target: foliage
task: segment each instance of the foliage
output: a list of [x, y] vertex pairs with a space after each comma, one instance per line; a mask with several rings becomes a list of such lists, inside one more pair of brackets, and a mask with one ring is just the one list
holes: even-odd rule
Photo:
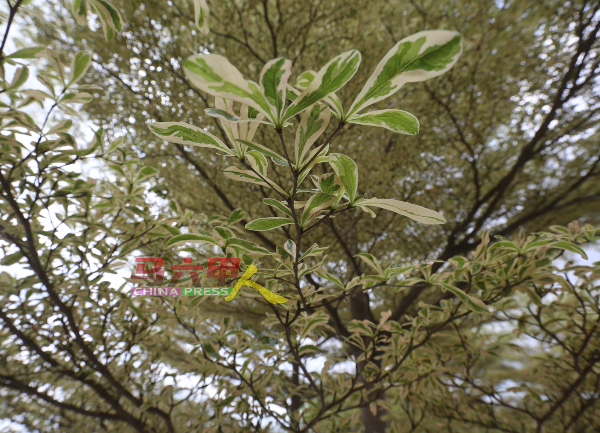
[[[243, 184], [243, 200], [226, 215], [206, 216], [173, 201], [156, 216], [149, 194], [165, 172], [143, 164], [134, 145], [121, 138], [106, 143], [102, 127], [85, 148], [71, 132], [77, 105], [91, 102], [95, 88], [84, 80], [94, 58], [88, 51], [75, 51], [67, 68], [66, 53], [30, 46], [9, 55], [2, 54], [0, 185], [2, 265], [18, 266], [21, 275], [0, 274], [0, 385], [0, 417], [12, 418], [32, 431], [215, 431], [394, 431], [585, 431], [599, 422], [600, 362], [598, 327], [600, 320], [599, 265], [555, 267], [555, 260], [566, 251], [586, 257], [580, 245], [600, 239], [600, 229], [575, 222], [531, 235], [493, 236], [512, 232], [482, 230], [508, 186], [503, 176], [489, 190], [477, 192], [472, 213], [480, 219], [453, 221], [452, 237], [466, 236], [432, 260], [392, 260], [401, 247], [390, 247], [377, 257], [362, 241], [375, 244], [379, 236], [399, 237], [385, 220], [381, 234], [372, 233], [367, 225], [357, 225], [361, 238], [344, 239], [333, 222], [363, 214], [374, 223], [394, 215], [438, 228], [452, 215], [445, 206], [443, 214], [393, 198], [376, 199], [370, 186], [381, 172], [362, 169], [370, 163], [351, 154], [353, 143], [341, 139], [344, 127], [410, 136], [419, 132], [419, 117], [395, 108], [365, 110], [414, 82], [432, 79], [454, 67], [462, 50], [462, 37], [458, 32], [426, 30], [400, 40], [385, 52], [362, 87], [348, 89], [362, 74], [360, 51], [351, 49], [322, 60], [319, 71], [277, 55], [277, 32], [268, 24], [274, 58], [258, 71], [246, 64], [244, 74], [259, 77], [254, 83], [220, 54], [194, 54], [179, 63], [195, 96], [214, 95], [214, 107], [204, 107], [220, 131], [157, 115], [149, 130], [185, 157], [195, 170], [222, 170], [229, 184]], [[164, 258], [175, 264], [183, 252], [200, 262], [216, 254], [242, 258], [244, 276], [238, 280], [239, 295], [231, 303], [203, 298], [131, 298], [126, 291], [111, 289], [101, 276], [124, 267], [134, 254]], [[583, 72], [583, 63], [574, 63], [565, 74], [561, 105], [595, 79], [598, 64]], [[582, 7], [576, 58], [595, 49], [597, 6]], [[46, 90], [26, 89], [30, 68], [20, 63], [42, 57], [45, 70], [35, 74]], [[205, 2], [194, 1], [193, 26], [206, 30], [208, 13]], [[15, 1], [6, 18], [7, 35], [17, 11], [26, 10], [36, 17], [35, 6]], [[239, 288], [253, 273], [272, 294]], [[100, 166], [107, 178], [96, 181], [81, 170]], [[335, 248], [317, 234], [326, 227], [339, 241]], [[97, 8], [111, 3], [97, 0], [72, 3]], [[541, 126], [535, 136], [530, 152], [540, 152]], [[35, 104], [45, 111], [41, 120], [26, 111]], [[550, 123], [562, 111], [554, 104], [544, 121]], [[223, 203], [228, 197], [214, 182], [210, 187]], [[116, 36], [107, 21], [102, 28], [107, 41]], [[295, 85], [290, 79], [294, 63], [303, 65], [300, 70]], [[593, 128], [594, 109], [589, 110], [586, 126]], [[267, 24], [269, 2], [261, 2]], [[180, 3], [167, 12], [183, 14]], [[530, 160], [518, 158], [511, 171]], [[255, 218], [258, 207], [271, 216]], [[584, 179], [595, 175], [593, 162]], [[452, 79], [437, 78], [438, 87]], [[107, 50], [123, 49], [113, 42]]]

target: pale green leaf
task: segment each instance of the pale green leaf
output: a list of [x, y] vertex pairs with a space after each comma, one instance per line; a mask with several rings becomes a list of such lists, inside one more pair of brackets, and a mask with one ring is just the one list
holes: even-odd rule
[[33, 59], [39, 57], [42, 52], [47, 49], [44, 47], [28, 47], [30, 48], [25, 48], [17, 51], [7, 56], [7, 58], [18, 59]]
[[270, 110], [277, 122], [276, 126], [281, 126], [280, 121], [282, 117], [285, 106], [287, 84], [291, 71], [291, 61], [284, 58], [277, 58], [271, 60], [265, 64], [261, 72], [259, 81], [264, 97], [271, 108]]
[[307, 223], [311, 222], [323, 209], [328, 207], [332, 205], [335, 201], [336, 197], [331, 194], [320, 192], [311, 197], [307, 202], [304, 208], [301, 219], [300, 227], [305, 227]]
[[113, 39], [116, 32], [121, 31], [122, 27], [122, 21], [119, 11], [107, 0], [87, 0], [92, 10], [94, 10], [98, 15], [105, 38], [109, 42]]
[[91, 53], [84, 51], [78, 51], [73, 59], [71, 63], [71, 69], [69, 77], [69, 87], [83, 77], [89, 66], [91, 61]]
[[212, 237], [207, 235], [189, 234], [182, 234], [173, 237], [167, 241], [164, 246], [167, 247], [176, 244], [187, 242], [196, 242], [211, 243], [215, 243], [215, 239]]
[[384, 276], [384, 272], [377, 258], [370, 254], [366, 253], [360, 253], [354, 256], [358, 257], [377, 272], [380, 276]]
[[446, 290], [449, 291], [459, 298], [467, 307], [473, 311], [483, 313], [488, 313], [489, 311], [488, 307], [479, 299], [475, 297], [470, 296], [460, 289], [454, 286], [448, 284], [442, 283], [437, 283], [441, 286]]

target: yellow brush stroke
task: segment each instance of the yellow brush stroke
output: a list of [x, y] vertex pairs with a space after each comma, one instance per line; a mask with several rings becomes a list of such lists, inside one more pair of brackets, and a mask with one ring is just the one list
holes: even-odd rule
[[273, 304], [286, 303], [287, 299], [270, 291], [262, 286], [255, 282], [250, 280], [250, 278], [253, 274], [257, 272], [257, 268], [253, 265], [249, 265], [247, 269], [243, 275], [238, 281], [234, 287], [232, 291], [225, 299], [225, 301], [229, 301], [233, 300], [239, 290], [243, 286], [247, 286], [251, 287], [255, 289], [269, 302]]

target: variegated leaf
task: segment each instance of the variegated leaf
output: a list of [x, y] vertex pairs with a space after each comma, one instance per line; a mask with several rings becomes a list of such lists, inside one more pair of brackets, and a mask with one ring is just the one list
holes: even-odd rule
[[355, 74], [359, 66], [361, 59], [361, 53], [354, 49], [337, 56], [331, 60], [317, 73], [315, 77], [309, 85], [292, 103], [286, 111], [283, 119], [286, 120], [303, 111], [339, 89], [349, 81]]
[[209, 32], [208, 20], [209, 14], [209, 10], [205, 0], [193, 0], [194, 8], [194, 18], [195, 24], [202, 34], [207, 35]]
[[122, 27], [122, 20], [119, 11], [107, 0], [87, 0], [88, 3], [91, 9], [97, 13], [99, 18], [105, 38], [109, 42], [113, 39], [116, 32], [121, 31]]
[[377, 258], [370, 254], [366, 253], [360, 253], [354, 256], [358, 257], [377, 272], [379, 276], [384, 276], [384, 272]]
[[268, 172], [268, 161], [264, 154], [254, 150], [247, 152], [245, 156], [248, 162], [252, 168], [258, 172], [264, 177], [266, 177]]
[[69, 76], [69, 86], [70, 86], [79, 80], [86, 72], [90, 64], [91, 60], [91, 53], [86, 51], [78, 51], [73, 59], [71, 63], [71, 70]]
[[301, 261], [305, 259], [306, 258], [313, 256], [319, 256], [323, 254], [329, 247], [320, 247], [315, 243], [310, 247], [301, 255], [299, 260]]
[[359, 111], [394, 94], [407, 82], [423, 81], [441, 75], [454, 65], [462, 51], [462, 36], [458, 33], [453, 31], [438, 30], [420, 32], [401, 40], [392, 48], [380, 62], [353, 103], [346, 118]]
[[261, 257], [265, 255], [273, 255], [268, 250], [252, 242], [232, 237], [227, 239], [225, 244], [225, 248], [231, 248], [237, 251], [244, 252], [254, 257]]
[[355, 162], [348, 156], [341, 154], [331, 154], [329, 157], [329, 162], [339, 179], [341, 183], [346, 189], [346, 193], [351, 204], [356, 200], [358, 181], [358, 168]]
[[72, 0], [71, 6], [73, 15], [76, 21], [80, 25], [87, 25], [87, 0]]
[[416, 135], [419, 131], [419, 121], [415, 116], [405, 111], [393, 109], [387, 109], [385, 110], [379, 110], [361, 114], [355, 114], [348, 119], [348, 123], [352, 123], [371, 126], [379, 126], [397, 133], [409, 135]]
[[302, 115], [302, 119], [297, 129], [295, 143], [295, 155], [296, 167], [300, 167], [307, 153], [315, 142], [323, 133], [328, 126], [331, 115], [330, 109], [321, 104], [315, 104], [310, 110], [306, 110]]
[[264, 119], [264, 115], [253, 108], [251, 108], [244, 104], [242, 104], [240, 112], [240, 117], [242, 118], [253, 119], [253, 122], [249, 124], [247, 123], [242, 123], [238, 125], [240, 139], [248, 141], [252, 141], [252, 140], [261, 120]]
[[[302, 182], [308, 175], [314, 166], [319, 163], [328, 162], [329, 158], [327, 155], [329, 148], [328, 144], [319, 152], [318, 156], [313, 159], [309, 154], [308, 162], [312, 159], [312, 161], [303, 167], [298, 177], [298, 184], [299, 186]], [[318, 148], [314, 150], [318, 152]]]
[[224, 57], [216, 54], [205, 54], [191, 56], [186, 59], [183, 67], [186, 74], [194, 86], [218, 98], [229, 99], [254, 108], [265, 115], [272, 123], [275, 123], [270, 106], [264, 97], [258, 84], [250, 80], [245, 80], [239, 70], [234, 66]]
[[260, 176], [250, 170], [240, 169], [234, 166], [232, 166], [225, 169], [224, 172], [225, 176], [233, 180], [238, 181], [257, 184], [259, 185], [271, 187], [279, 192], [284, 195], [288, 195], [281, 188], [267, 177], [262, 175]]
[[251, 149], [259, 152], [275, 160], [279, 160], [283, 161], [284, 165], [288, 165], [283, 156], [272, 150], [260, 144], [244, 140], [236, 140], [243, 144]]
[[181, 122], [156, 122], [149, 125], [150, 130], [156, 135], [170, 142], [187, 145], [212, 148], [233, 156], [233, 151], [226, 146], [220, 139], [200, 128]]
[[274, 199], [268, 198], [264, 198], [263, 202], [268, 205], [274, 207], [290, 217], [293, 218], [293, 215], [291, 211], [287, 205], [281, 202]]
[[271, 122], [263, 120], [259, 118], [247, 118], [239, 117], [235, 115], [221, 109], [213, 108], [205, 108], [205, 113], [212, 117], [229, 122], [236, 123], [241, 123], [254, 122], [266, 124], [273, 125]]
[[271, 111], [274, 117], [277, 121], [276, 127], [281, 127], [280, 121], [282, 117], [285, 106], [287, 82], [291, 73], [291, 61], [284, 58], [275, 58], [266, 63], [261, 72], [259, 83], [260, 83], [263, 94], [266, 100], [271, 107]]
[[[334, 115], [340, 120], [343, 116], [343, 108], [340, 100], [338, 96], [334, 93], [332, 93], [324, 99], [324, 102], [329, 105]], [[297, 79], [296, 86], [302, 89], [306, 89], [314, 79], [316, 75], [316, 71], [309, 70], [299, 75]], [[299, 97], [300, 92], [292, 88], [293, 89], [294, 97], [288, 99], [295, 100], [298, 95]]]
[[271, 218], [262, 218], [252, 221], [245, 226], [246, 229], [254, 231], [265, 231], [270, 230], [286, 225], [293, 224], [294, 220], [287, 218], [279, 218], [273, 217]]
[[408, 217], [416, 221], [426, 224], [442, 224], [446, 222], [442, 215], [429, 209], [416, 205], [392, 199], [382, 199], [373, 198], [362, 200], [354, 205], [361, 207], [374, 207], [389, 210]]
[[304, 227], [317, 216], [320, 211], [325, 208], [333, 204], [336, 198], [334, 195], [321, 192], [312, 196], [308, 201], [304, 208], [301, 219], [301, 226]]

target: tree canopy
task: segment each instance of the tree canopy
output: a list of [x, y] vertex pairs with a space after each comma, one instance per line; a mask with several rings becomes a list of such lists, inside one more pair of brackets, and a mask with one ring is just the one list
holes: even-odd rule
[[[53, 48], [23, 57], [44, 56], [38, 76], [48, 93], [24, 92], [18, 75], [3, 84], [1, 233], [5, 265], [17, 264], [29, 273], [22, 280], [3, 272], [1, 303], [2, 339], [0, 384], [6, 397], [0, 413], [36, 431], [73, 431], [82, 427], [110, 431], [368, 431], [591, 431], [599, 421], [600, 371], [598, 265], [556, 267], [556, 259], [566, 251], [586, 256], [579, 246], [600, 237], [599, 145], [600, 1], [320, 1], [290, 2], [286, 0], [108, 2], [101, 0], [43, 3], [14, 1], [7, 4], [6, 35], [20, 8], [24, 44]], [[288, 300], [277, 305], [247, 289], [232, 302], [159, 298], [138, 299], [101, 281], [101, 274], [131, 265], [132, 256], [160, 257], [176, 265], [184, 252], [198, 263], [218, 253], [241, 258], [243, 271], [256, 264], [262, 285]], [[87, 124], [76, 120], [71, 103], [81, 104], [81, 117], [98, 128], [90, 145], [77, 147], [78, 135], [69, 131]], [[106, 176], [96, 181], [68, 168], [84, 160], [98, 161]], [[37, 101], [48, 113], [41, 125], [20, 109]], [[326, 91], [324, 84], [331, 64], [338, 68]], [[399, 92], [390, 92], [395, 77], [404, 77]], [[440, 52], [427, 58], [423, 53], [435, 44]], [[15, 65], [9, 54], [2, 53], [3, 65]], [[403, 70], [405, 57], [421, 57]], [[380, 79], [378, 92], [367, 92]], [[60, 225], [70, 228], [61, 238]]]

